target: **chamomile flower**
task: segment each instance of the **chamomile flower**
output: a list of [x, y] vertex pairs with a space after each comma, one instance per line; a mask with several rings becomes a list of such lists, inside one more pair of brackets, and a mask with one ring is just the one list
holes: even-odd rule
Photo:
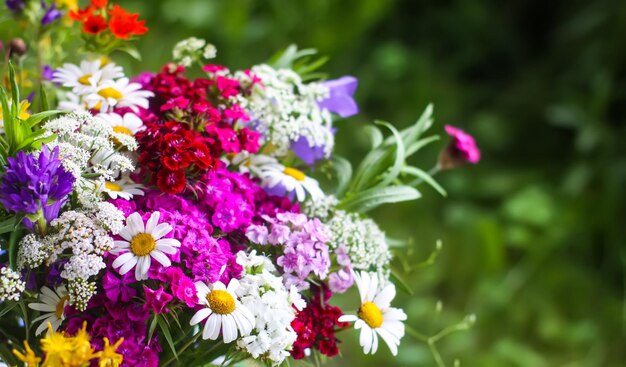
[[72, 88], [73, 92], [79, 95], [89, 94], [95, 92], [101, 83], [117, 78], [123, 77], [124, 75], [121, 67], [117, 66], [113, 63], [107, 63], [103, 65], [100, 59], [92, 61], [84, 60], [78, 65], [67, 63], [56, 70], [53, 74], [53, 82], [60, 83], [64, 86]]
[[238, 335], [244, 336], [249, 335], [255, 324], [255, 320], [253, 314], [244, 306], [240, 302], [235, 293], [239, 287], [239, 281], [236, 279], [231, 279], [227, 287], [219, 281], [209, 286], [203, 282], [196, 282], [195, 284], [200, 305], [205, 306], [201, 310], [197, 311], [190, 321], [190, 325], [195, 325], [206, 319], [202, 335], [203, 339], [209, 339], [214, 340], [218, 339], [221, 330], [224, 343], [229, 343], [237, 339]]
[[53, 290], [45, 286], [41, 288], [41, 292], [39, 297], [40, 303], [30, 303], [27, 307], [42, 312], [41, 316], [37, 317], [33, 322], [43, 321], [36, 330], [36, 335], [43, 333], [47, 328], [49, 322], [53, 331], [56, 331], [65, 318], [64, 310], [69, 301], [69, 295], [66, 287], [62, 285]]
[[84, 96], [80, 96], [72, 92], [67, 92], [65, 95], [65, 99], [59, 102], [58, 109], [65, 111], [78, 112], [88, 112], [88, 105], [86, 101]]
[[360, 340], [360, 344], [363, 348], [365, 354], [374, 354], [378, 348], [378, 337], [380, 336], [388, 346], [394, 356], [397, 355], [397, 349], [400, 343], [400, 339], [404, 336], [404, 325], [402, 321], [406, 320], [407, 316], [401, 309], [390, 307], [391, 302], [395, 296], [396, 292], [394, 285], [390, 283], [379, 288], [379, 277], [375, 274], [370, 274], [365, 271], [360, 274], [354, 273], [354, 279], [359, 291], [361, 300], [361, 305], [356, 315], [343, 315], [337, 321], [344, 322], [355, 322], [355, 329], [361, 329]]
[[301, 202], [305, 200], [307, 193], [313, 201], [323, 197], [324, 195], [316, 180], [307, 176], [301, 171], [292, 167], [286, 167], [279, 163], [269, 163], [259, 167], [260, 172], [259, 175], [262, 180], [262, 185], [272, 193], [278, 195], [291, 195], [295, 194], [297, 200]]
[[164, 223], [157, 224], [161, 213], [157, 211], [152, 213], [145, 225], [139, 213], [134, 213], [127, 217], [126, 226], [121, 230], [119, 234], [124, 240], [115, 241], [115, 247], [108, 252], [115, 254], [121, 254], [113, 262], [113, 268], [120, 268], [119, 273], [123, 275], [135, 267], [135, 277], [137, 281], [149, 279], [147, 275], [150, 268], [152, 258], [165, 267], [170, 267], [171, 261], [165, 254], [175, 254], [177, 250], [181, 245], [178, 240], [171, 238], [162, 238], [173, 230], [170, 224]]
[[143, 124], [142, 120], [135, 114], [131, 113], [127, 113], [122, 116], [122, 115], [115, 113], [102, 113], [96, 116], [105, 121], [108, 125], [112, 127], [114, 132], [119, 134], [123, 134], [127, 135], [132, 136], [138, 131], [142, 128]]
[[89, 108], [94, 108], [100, 103], [100, 112], [107, 112], [114, 108], [129, 107], [133, 112], [138, 112], [138, 107], [144, 108], [148, 108], [149, 104], [148, 98], [154, 95], [151, 91], [143, 90], [141, 84], [137, 83], [131, 83], [129, 79], [125, 77], [115, 80], [107, 80], [100, 84], [95, 92], [88, 95], [86, 99], [89, 104]]
[[140, 189], [144, 186], [132, 182], [129, 177], [123, 176], [121, 179], [113, 182], [105, 182], [103, 189], [103, 191], [107, 193], [110, 198], [115, 199], [119, 197], [127, 200], [131, 200], [134, 195], [144, 196], [144, 192]]
[[251, 154], [245, 150], [241, 152], [236, 154], [230, 154], [225, 157], [224, 160], [226, 164], [231, 164], [237, 166], [240, 173], [251, 173], [252, 175], [260, 177], [262, 172], [261, 167], [268, 164], [277, 164], [278, 162], [276, 158], [267, 155], [261, 154]]

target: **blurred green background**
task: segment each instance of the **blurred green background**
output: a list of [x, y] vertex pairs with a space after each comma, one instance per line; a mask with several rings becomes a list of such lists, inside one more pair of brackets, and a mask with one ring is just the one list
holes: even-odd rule
[[[391, 237], [412, 239], [403, 256], [408, 264], [421, 263], [433, 250], [438, 239], [445, 244], [436, 264], [410, 272], [406, 277], [415, 295], [400, 295], [397, 303], [405, 305], [411, 327], [430, 335], [474, 312], [478, 320], [471, 330], [450, 335], [436, 344], [449, 367], [457, 357], [463, 366], [626, 366], [625, 278], [623, 265], [626, 260], [626, 124], [626, 2], [606, 0], [587, 1], [573, 0], [534, 1], [460, 0], [397, 1], [377, 0], [128, 0], [119, 2], [143, 15], [151, 31], [138, 43], [145, 60], [141, 64], [127, 59], [125, 64], [131, 71], [156, 70], [170, 59], [172, 45], [189, 35], [204, 38], [218, 46], [218, 62], [236, 70], [262, 62], [291, 43], [314, 48], [331, 57], [326, 69], [332, 78], [351, 73], [360, 79], [357, 97], [362, 114], [338, 123], [338, 152], [356, 162], [368, 148], [361, 127], [375, 119], [384, 119], [402, 127], [414, 122], [428, 102], [435, 103], [436, 129], [440, 134], [445, 123], [460, 126], [475, 136], [484, 154], [480, 164], [441, 174], [438, 179], [448, 190], [448, 199], [423, 186], [424, 198], [412, 204], [379, 209], [374, 215]], [[364, 357], [358, 347], [356, 331], [347, 331], [343, 358], [330, 361], [331, 366], [435, 366], [427, 345], [408, 336], [403, 340], [398, 358], [392, 359], [385, 347], [374, 357]], [[433, 147], [414, 162], [427, 169], [434, 164], [438, 151]], [[439, 300], [443, 306], [438, 313], [436, 305]]]
[[[423, 200], [399, 207], [383, 207], [374, 214], [391, 237], [413, 239], [405, 254], [409, 263], [420, 263], [433, 249], [438, 238], [445, 244], [435, 265], [411, 272], [406, 278], [416, 294], [399, 296], [398, 304], [405, 304], [411, 327], [430, 335], [474, 312], [478, 320], [471, 330], [451, 335], [437, 344], [447, 365], [452, 366], [457, 357], [463, 366], [626, 366], [623, 263], [626, 258], [626, 124], [626, 3], [608, 0], [500, 1], [493, 0], [417, 1], [353, 0], [170, 0], [126, 1], [122, 3], [142, 13], [152, 30], [139, 44], [146, 62], [130, 64], [134, 71], [159, 68], [169, 57], [174, 42], [191, 35], [207, 39], [218, 47], [218, 62], [235, 69], [257, 64], [291, 43], [314, 48], [331, 57], [326, 69], [333, 78], [350, 73], [360, 79], [357, 97], [362, 114], [339, 123], [339, 153], [357, 162], [368, 147], [361, 127], [379, 117], [402, 127], [414, 122], [428, 102], [434, 102], [438, 133], [445, 123], [457, 125], [475, 135], [484, 155], [481, 164], [445, 173], [437, 177], [448, 190], [448, 198], [443, 198], [425, 186]], [[435, 366], [427, 346], [407, 335], [396, 359], [384, 348], [374, 357], [364, 357], [358, 347], [356, 331], [347, 331], [344, 357], [330, 362], [334, 366]], [[434, 147], [415, 162], [427, 170], [433, 164], [438, 152]], [[440, 299], [444, 308], [438, 313], [435, 306]]]

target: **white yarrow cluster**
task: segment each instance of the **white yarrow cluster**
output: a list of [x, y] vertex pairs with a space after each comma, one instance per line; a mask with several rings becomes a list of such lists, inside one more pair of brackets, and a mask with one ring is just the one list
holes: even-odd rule
[[325, 156], [330, 157], [334, 144], [334, 135], [332, 131], [332, 116], [326, 109], [320, 109], [317, 103], [328, 96], [330, 90], [321, 83], [311, 83], [305, 84], [297, 73], [290, 69], [275, 69], [268, 65], [253, 66], [249, 73], [243, 72], [235, 72], [235, 78], [239, 80], [244, 88], [249, 87], [252, 83], [254, 76], [261, 80], [261, 84], [254, 85], [250, 96], [239, 96], [237, 101], [248, 113], [251, 117], [251, 126], [261, 134], [262, 143], [270, 143], [275, 147], [274, 155], [280, 157], [286, 155], [292, 143], [302, 137], [306, 138], [311, 146], [324, 147]]
[[0, 271], [0, 303], [4, 302], [8, 300], [15, 301], [20, 301], [21, 295], [25, 289], [25, 282], [21, 278], [20, 274], [13, 270], [8, 267], [3, 267]]
[[216, 47], [212, 44], [208, 44], [205, 40], [194, 37], [190, 37], [177, 43], [173, 49], [173, 58], [176, 63], [185, 67], [192, 66], [193, 62], [211, 59], [216, 57], [217, 51]]
[[345, 246], [353, 268], [358, 270], [375, 271], [381, 273], [386, 272], [391, 258], [391, 254], [386, 239], [385, 234], [372, 219], [366, 218], [361, 218], [357, 213], [349, 213], [342, 210], [337, 210], [332, 218], [326, 224], [330, 231], [332, 239], [329, 244], [334, 249], [341, 246]]
[[295, 319], [296, 313], [295, 307], [300, 309], [304, 308], [304, 302], [293, 286], [291, 290], [287, 290], [270, 259], [264, 256], [256, 255], [256, 250], [249, 254], [240, 251], [237, 255], [237, 261], [244, 269], [242, 277], [239, 281], [241, 285], [236, 292], [241, 301], [253, 314], [255, 318], [255, 327], [250, 335], [238, 339], [237, 344], [238, 348], [246, 351], [255, 359], [261, 358], [275, 366], [279, 365], [290, 355], [289, 351], [298, 336], [291, 326], [291, 322]]
[[103, 200], [102, 189], [106, 182], [115, 180], [119, 175], [128, 172], [132, 172], [135, 168], [131, 159], [123, 153], [119, 152], [119, 145], [130, 151], [137, 149], [137, 142], [132, 136], [116, 133], [113, 128], [103, 119], [97, 118], [86, 112], [72, 113], [52, 120], [43, 125], [47, 135], [56, 134], [57, 139], [47, 144], [51, 149], [58, 145], [64, 168], [76, 178], [74, 188], [80, 205], [86, 208], [95, 209]]
[[315, 200], [306, 200], [302, 208], [304, 214], [311, 218], [315, 217], [321, 219], [319, 220], [324, 221], [330, 217], [334, 213], [336, 205], [338, 204], [338, 199], [333, 195], [325, 195]]

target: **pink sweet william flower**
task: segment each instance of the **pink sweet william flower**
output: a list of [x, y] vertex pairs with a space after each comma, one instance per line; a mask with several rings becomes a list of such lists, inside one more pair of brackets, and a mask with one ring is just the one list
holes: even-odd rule
[[453, 139], [444, 151], [442, 151], [439, 162], [441, 169], [449, 169], [457, 167], [467, 163], [475, 164], [479, 162], [481, 157], [480, 151], [477, 146], [474, 138], [459, 128], [449, 125], [445, 125], [445, 130]]
[[182, 275], [178, 280], [177, 284], [172, 284], [172, 291], [176, 297], [181, 301], [185, 303], [189, 307], [194, 307], [198, 302], [197, 294], [197, 290], [194, 283], [191, 279], [184, 275]]
[[155, 290], [152, 289], [144, 285], [143, 285], [146, 302], [144, 305], [144, 309], [150, 309], [157, 314], [169, 311], [165, 307], [173, 298], [173, 296], [165, 292], [162, 286]]

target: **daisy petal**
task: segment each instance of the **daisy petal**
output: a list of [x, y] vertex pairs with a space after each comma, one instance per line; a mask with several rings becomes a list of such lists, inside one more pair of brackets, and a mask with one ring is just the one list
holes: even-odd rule
[[200, 310], [192, 317], [190, 321], [190, 325], [192, 326], [197, 324], [205, 319], [210, 316], [211, 316], [212, 312], [209, 308], [204, 308]]

